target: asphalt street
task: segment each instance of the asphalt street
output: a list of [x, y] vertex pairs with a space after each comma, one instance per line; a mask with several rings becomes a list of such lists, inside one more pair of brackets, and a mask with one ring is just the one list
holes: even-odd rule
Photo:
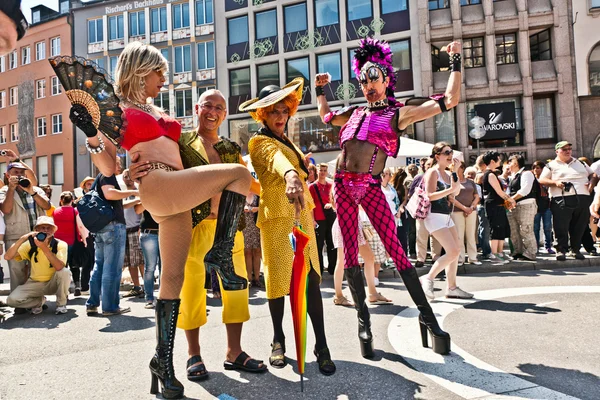
[[[545, 270], [539, 262], [536, 270], [500, 272], [459, 276], [459, 286], [477, 295], [474, 301], [448, 301], [443, 296], [446, 282], [436, 281], [438, 299], [431, 304], [452, 337], [453, 354], [443, 357], [421, 347], [416, 312], [404, 287], [391, 271], [382, 271], [380, 292], [394, 300], [394, 304], [370, 307], [377, 356], [372, 360], [362, 359], [356, 336], [357, 325], [355, 310], [333, 305], [332, 277], [324, 276], [322, 288], [328, 344], [338, 369], [335, 375], [327, 377], [320, 374], [313, 354], [314, 336], [309, 322], [304, 394], [300, 390], [290, 312], [286, 308], [285, 329], [290, 363], [283, 369], [270, 368], [263, 376], [224, 370], [226, 344], [225, 329], [221, 322], [220, 300], [208, 299], [209, 321], [201, 330], [202, 355], [210, 374], [209, 381], [195, 383], [185, 380], [186, 344], [182, 330], [177, 332], [175, 351], [176, 374], [184, 384], [186, 397], [193, 399], [404, 399], [518, 398], [600, 399], [600, 367], [597, 361], [600, 348], [597, 332], [600, 328], [600, 267], [593, 267]], [[0, 399], [152, 399], [148, 366], [154, 347], [154, 311], [144, 309], [143, 299], [126, 299], [121, 303], [133, 309], [128, 315], [109, 317], [89, 317], [85, 315], [84, 297], [69, 300], [67, 315], [54, 315], [54, 298], [50, 296], [48, 310], [39, 315], [8, 315], [0, 330]], [[256, 358], [268, 360], [272, 330], [269, 312], [264, 292], [251, 289], [251, 320], [244, 325], [243, 346], [245, 351]]]

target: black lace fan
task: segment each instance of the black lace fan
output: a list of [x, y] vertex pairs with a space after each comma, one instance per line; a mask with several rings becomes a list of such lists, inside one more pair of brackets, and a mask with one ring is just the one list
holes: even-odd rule
[[94, 126], [99, 130], [117, 146], [121, 142], [123, 126], [122, 110], [119, 106], [120, 101], [115, 92], [112, 81], [107, 72], [92, 61], [76, 56], [59, 56], [48, 59], [64, 89], [65, 93], [73, 105], [79, 105], [85, 108], [91, 116]]

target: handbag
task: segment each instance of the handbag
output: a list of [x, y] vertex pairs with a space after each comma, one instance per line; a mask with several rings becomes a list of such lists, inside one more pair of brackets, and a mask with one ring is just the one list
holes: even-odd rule
[[372, 227], [363, 227], [362, 231], [363, 233], [363, 235], [366, 241], [369, 242], [374, 239], [374, 234], [371, 228]]
[[334, 208], [326, 209], [325, 210], [324, 204], [321, 197], [320, 192], [317, 185], [315, 189], [316, 192], [327, 223], [332, 227], [333, 223], [337, 217], [336, 211], [332, 209]]
[[96, 233], [102, 229], [115, 219], [115, 211], [109, 202], [105, 199], [100, 191], [96, 190], [100, 175], [98, 175], [95, 180], [89, 192], [83, 195], [77, 203], [77, 208], [81, 220], [85, 227], [92, 233]]
[[422, 180], [419, 186], [415, 187], [412, 195], [407, 203], [405, 208], [414, 219], [425, 219], [428, 215], [431, 208], [431, 204], [428, 196], [426, 192], [423, 188], [424, 184], [424, 180]]

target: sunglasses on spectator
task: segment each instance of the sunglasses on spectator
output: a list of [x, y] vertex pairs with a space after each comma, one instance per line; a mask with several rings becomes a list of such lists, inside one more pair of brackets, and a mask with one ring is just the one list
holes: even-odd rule
[[561, 149], [561, 150], [566, 152], [568, 151], [572, 151], [572, 147], [564, 147], [562, 148]]
[[453, 150], [452, 149], [439, 153], [442, 155], [449, 156], [453, 154]]

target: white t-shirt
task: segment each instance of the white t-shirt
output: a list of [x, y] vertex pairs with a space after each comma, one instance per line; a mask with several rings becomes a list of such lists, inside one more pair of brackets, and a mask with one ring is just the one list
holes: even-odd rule
[[563, 182], [569, 182], [573, 184], [573, 188], [569, 191], [563, 190], [555, 186], [549, 186], [549, 195], [551, 198], [564, 196], [579, 195], [589, 195], [589, 176], [595, 172], [592, 169], [577, 159], [573, 157], [570, 162], [565, 163], [556, 158], [546, 165], [541, 173], [540, 178]]

